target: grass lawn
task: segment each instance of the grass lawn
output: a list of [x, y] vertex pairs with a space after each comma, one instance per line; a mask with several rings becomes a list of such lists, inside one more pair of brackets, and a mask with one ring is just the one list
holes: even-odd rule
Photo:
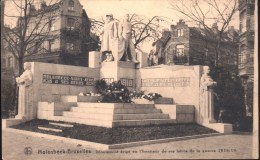
[[[141, 141], [158, 139], [178, 137], [188, 136], [195, 135], [203, 134], [218, 133], [213, 130], [194, 123], [186, 124], [175, 124], [159, 125], [147, 126], [129, 127], [125, 127], [109, 128], [93, 126], [86, 125], [74, 123], [67, 123], [75, 126], [71, 128], [60, 127], [49, 125], [49, 122], [55, 122], [53, 121], [35, 119], [12, 127], [13, 128], [35, 132], [43, 133], [65, 137], [76, 139], [84, 140], [94, 142], [106, 144], [116, 144]], [[38, 126], [53, 128], [58, 128], [63, 129], [63, 132], [59, 133], [49, 131], [45, 131], [38, 129]]]

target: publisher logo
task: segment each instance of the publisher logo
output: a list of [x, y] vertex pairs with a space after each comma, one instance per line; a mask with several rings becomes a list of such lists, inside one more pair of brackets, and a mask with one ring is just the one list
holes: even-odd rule
[[25, 147], [24, 150], [24, 154], [27, 155], [31, 155], [32, 153], [32, 148], [30, 147]]

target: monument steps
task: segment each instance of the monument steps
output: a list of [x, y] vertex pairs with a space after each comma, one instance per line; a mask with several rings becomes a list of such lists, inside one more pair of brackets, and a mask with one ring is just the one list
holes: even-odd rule
[[154, 109], [156, 108], [152, 109], [147, 109], [137, 108], [135, 109], [118, 109], [114, 110], [114, 113], [117, 114], [142, 114], [157, 113], [162, 113], [161, 109]]
[[78, 107], [87, 108], [106, 108], [123, 109], [121, 108], [127, 109], [138, 108], [136, 109], [140, 108], [144, 109], [151, 108], [155, 108], [154, 105], [155, 104], [139, 104], [123, 103], [125, 104], [119, 103], [92, 103], [82, 102], [78, 102], [76, 106]]
[[178, 122], [174, 119], [151, 119], [133, 120], [106, 120], [94, 119], [90, 119], [74, 117], [55, 116], [56, 121], [63, 121], [67, 122], [83, 124], [97, 126], [112, 128], [113, 127], [134, 126], [141, 126], [154, 125], [169, 124], [173, 124]]
[[64, 111], [63, 114], [63, 116], [68, 117], [72, 117], [76, 118], [76, 117], [80, 118], [91, 119], [110, 120], [134, 120], [151, 119], [169, 119], [169, 115], [167, 114], [160, 113], [156, 113], [138, 114], [113, 114], [115, 115], [108, 114], [102, 113], [104, 114], [99, 113], [99, 114], [94, 113], [74, 112]]
[[58, 116], [54, 116], [54, 121], [61, 121], [75, 123], [89, 125], [98, 126], [111, 128], [112, 126], [112, 120], [106, 120], [94, 119], [90, 119], [75, 117]]
[[168, 114], [156, 113], [152, 113], [148, 114], [114, 114], [113, 119], [116, 120], [135, 120], [150, 119], [169, 119], [169, 115]]
[[154, 108], [156, 107], [149, 107], [143, 108], [145, 107], [127, 108], [107, 108], [89, 107], [71, 107], [70, 111], [74, 112], [78, 112], [83, 113], [81, 112], [97, 114], [99, 113], [100, 114], [110, 113], [109, 114], [113, 113], [118, 114], [140, 114], [157, 113], [161, 113], [163, 112], [159, 109]]
[[174, 119], [145, 119], [141, 120], [127, 120], [113, 121], [113, 127], [126, 126], [138, 126], [155, 125], [168, 124], [172, 124], [176, 123], [176, 120]]
[[114, 118], [110, 115], [112, 114], [102, 114], [88, 113], [74, 112], [70, 112], [64, 111], [63, 114], [64, 117], [80, 118], [86, 119], [90, 119], [105, 120], [111, 120]]
[[[133, 104], [111, 103], [96, 103], [78, 102], [77, 105], [72, 106], [69, 111], [62, 111], [61, 116], [53, 116], [52, 120], [65, 122], [69, 122], [90, 125], [107, 127], [128, 126], [136, 126], [153, 125], [162, 124], [175, 123], [176, 120], [169, 119], [169, 114], [164, 114], [161, 109], [155, 108], [154, 104]], [[54, 126], [64, 127], [64, 124], [54, 123]]]

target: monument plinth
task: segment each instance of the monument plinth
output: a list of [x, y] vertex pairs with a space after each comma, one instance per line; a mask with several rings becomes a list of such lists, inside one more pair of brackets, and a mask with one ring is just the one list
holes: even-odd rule
[[127, 87], [135, 87], [136, 72], [136, 63], [132, 62], [122, 61], [112, 61], [110, 62], [103, 62], [101, 63], [100, 72], [100, 78], [103, 79], [109, 83], [115, 81], [121, 80], [122, 84], [126, 86]]

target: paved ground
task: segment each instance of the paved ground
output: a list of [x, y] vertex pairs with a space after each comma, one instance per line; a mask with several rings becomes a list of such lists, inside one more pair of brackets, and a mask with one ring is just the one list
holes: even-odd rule
[[[15, 133], [7, 130], [3, 130], [2, 135], [2, 144], [3, 160], [14, 160], [29, 159], [36, 160], [40, 159], [47, 160], [54, 160], [59, 159], [66, 160], [101, 159], [165, 159], [188, 159], [192, 158], [201, 159], [205, 158], [208, 159], [221, 159], [225, 158], [240, 159], [250, 159], [252, 154], [251, 152], [252, 148], [252, 135], [237, 135], [237, 134], [203, 138], [158, 144], [135, 147], [119, 150], [110, 150], [110, 152], [118, 152], [116, 153], [98, 153], [99, 150], [90, 148], [86, 146], [78, 146], [74, 144], [66, 143], [56, 140], [51, 140], [29, 136], [28, 135]], [[82, 153], [46, 154], [39, 154], [47, 150], [52, 151], [63, 151], [74, 150], [84, 152]], [[30, 146], [32, 150], [32, 154], [30, 154], [30, 148], [25, 148]]]

